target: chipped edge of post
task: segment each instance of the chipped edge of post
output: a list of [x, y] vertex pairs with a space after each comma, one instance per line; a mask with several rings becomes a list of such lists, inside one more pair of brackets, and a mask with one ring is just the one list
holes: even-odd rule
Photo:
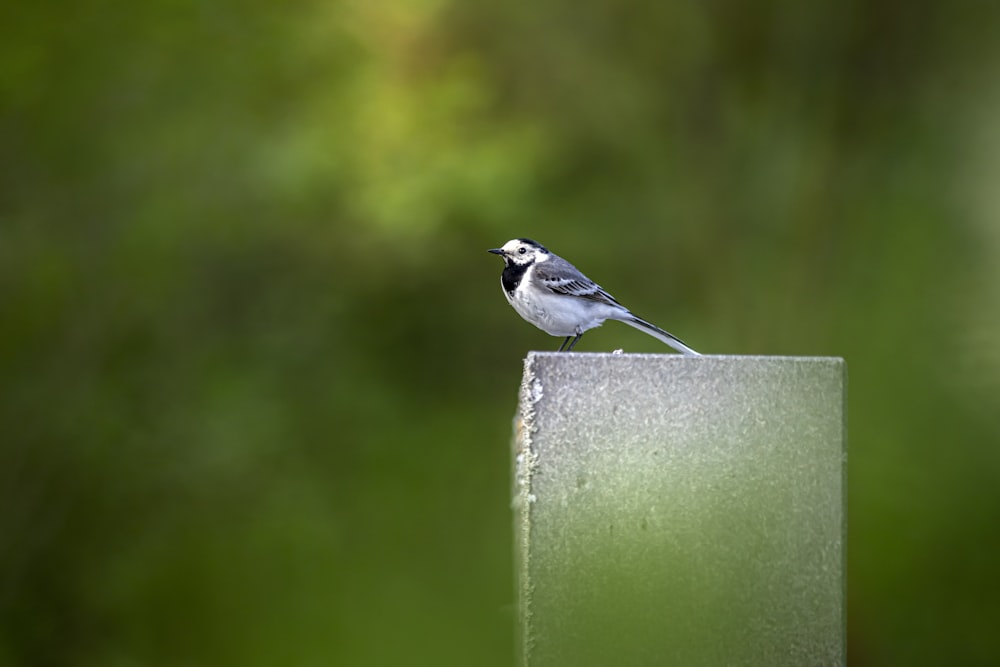
[[536, 406], [543, 396], [542, 384], [535, 372], [535, 355], [530, 352], [524, 360], [523, 374], [519, 392], [519, 402], [515, 425], [514, 443], [514, 485], [512, 503], [514, 509], [517, 534], [516, 541], [516, 558], [518, 570], [517, 588], [520, 625], [519, 649], [522, 665], [528, 665], [532, 645], [531, 616], [532, 587], [529, 570], [530, 556], [531, 508], [535, 500], [532, 490], [532, 478], [537, 468], [537, 454], [533, 448], [532, 437], [536, 429]]

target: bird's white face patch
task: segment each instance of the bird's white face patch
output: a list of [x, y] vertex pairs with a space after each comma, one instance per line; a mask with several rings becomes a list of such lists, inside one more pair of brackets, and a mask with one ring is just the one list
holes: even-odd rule
[[550, 256], [537, 246], [523, 241], [519, 239], [512, 239], [502, 246], [505, 256], [515, 263], [521, 265], [537, 262], [546, 261]]

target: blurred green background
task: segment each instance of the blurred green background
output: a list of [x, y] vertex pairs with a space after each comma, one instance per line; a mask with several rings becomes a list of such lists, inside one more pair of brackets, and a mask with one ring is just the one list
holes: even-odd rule
[[[996, 659], [1000, 501], [1000, 4], [969, 2], [629, 2], [606, 0], [492, 3], [479, 0], [82, 2], [7, 2], [0, 18], [0, 665], [510, 665], [514, 657], [508, 445], [523, 354], [560, 344], [517, 318], [499, 293], [500, 262], [484, 250], [529, 235], [568, 257], [640, 313], [707, 353], [844, 356], [850, 366], [849, 623], [851, 665], [985, 664]], [[583, 339], [580, 351], [667, 351], [659, 342], [614, 322]]]

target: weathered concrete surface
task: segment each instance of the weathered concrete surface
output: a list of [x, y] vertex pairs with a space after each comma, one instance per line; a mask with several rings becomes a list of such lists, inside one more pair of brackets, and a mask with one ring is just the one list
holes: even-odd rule
[[841, 665], [845, 660], [845, 362], [835, 358], [530, 353], [526, 359], [515, 441], [514, 498], [522, 664], [532, 667], [555, 665], [743, 665], [762, 666]]

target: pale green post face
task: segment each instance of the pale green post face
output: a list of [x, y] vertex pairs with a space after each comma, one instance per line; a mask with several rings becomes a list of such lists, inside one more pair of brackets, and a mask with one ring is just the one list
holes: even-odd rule
[[546, 665], [838, 665], [845, 660], [844, 542], [845, 530], [845, 362], [830, 358], [746, 357], [531, 353], [526, 361], [515, 462], [515, 542], [518, 553], [522, 660], [532, 667]]

